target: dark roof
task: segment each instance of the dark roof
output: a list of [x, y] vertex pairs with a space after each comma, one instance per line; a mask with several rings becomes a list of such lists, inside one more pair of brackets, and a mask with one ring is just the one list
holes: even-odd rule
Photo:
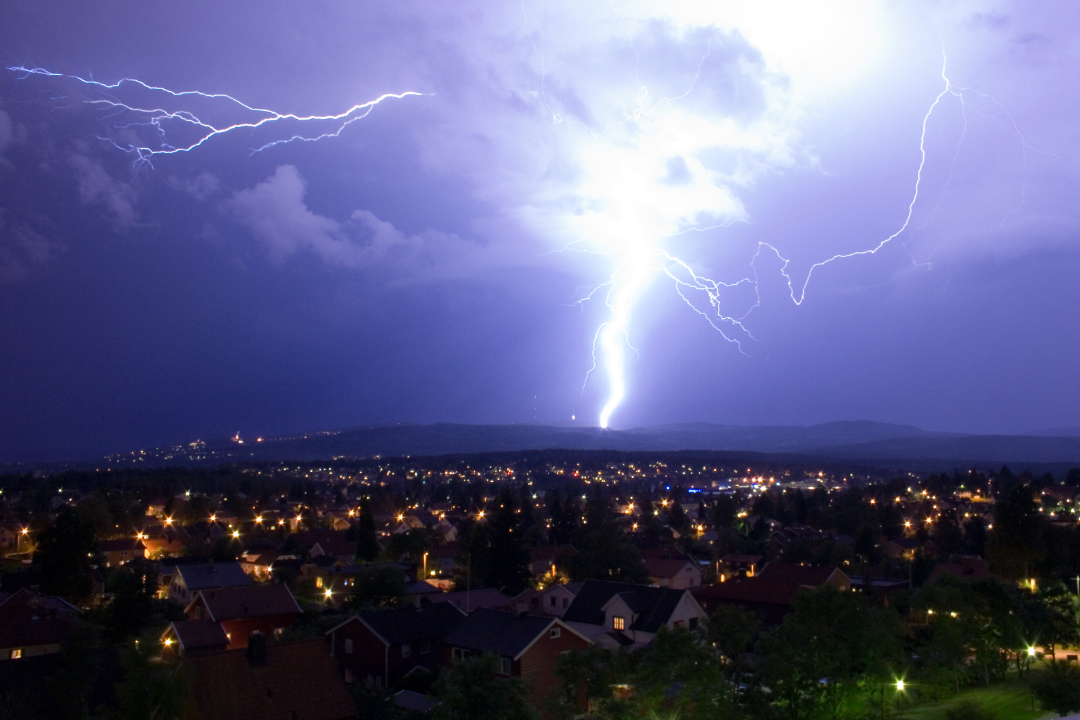
[[655, 632], [668, 621], [686, 591], [667, 588], [661, 588], [627, 583], [593, 580], [586, 580], [561, 618], [567, 622], [577, 622], [601, 626], [605, 624], [604, 605], [618, 593], [636, 615], [630, 629], [647, 632]]
[[224, 648], [229, 644], [229, 640], [223, 627], [217, 622], [210, 620], [187, 620], [183, 621], [174, 621], [170, 627], [178, 642], [185, 651], [214, 647]]
[[393, 701], [395, 705], [404, 709], [422, 713], [430, 712], [438, 703], [435, 699], [417, 692], [409, 690], [402, 690], [393, 695]]
[[512, 606], [512, 601], [496, 588], [486, 588], [474, 590], [434, 594], [427, 594], [423, 596], [424, 600], [433, 603], [450, 603], [467, 613], [479, 608], [496, 609], [506, 609]]
[[239, 562], [228, 562], [210, 563], [194, 565], [178, 565], [175, 572], [182, 577], [187, 588], [192, 591], [229, 587], [241, 587], [251, 585], [252, 581], [244, 572]]
[[7, 648], [58, 644], [62, 642], [69, 636], [76, 616], [74, 612], [66, 611], [63, 606], [72, 607], [66, 603], [51, 602], [53, 598], [40, 595], [26, 588], [22, 588], [0, 605], [0, 647]]
[[931, 572], [927, 580], [928, 585], [946, 575], [971, 580], [981, 580], [989, 577], [989, 563], [980, 557], [970, 556], [964, 556], [959, 563], [937, 563]]
[[322, 639], [285, 643], [266, 643], [266, 663], [252, 666], [244, 649], [186, 658], [185, 665], [192, 669], [191, 699], [195, 707], [184, 713], [184, 717], [226, 718], [234, 720], [342, 720], [355, 717], [356, 711], [344, 682], [336, 669]]
[[756, 574], [759, 578], [781, 581], [803, 587], [821, 587], [834, 573], [839, 572], [843, 575], [842, 571], [835, 567], [815, 567], [777, 563], [773, 562], [767, 565]]
[[646, 570], [650, 578], [674, 578], [681, 573], [683, 573], [687, 565], [697, 567], [691, 560], [682, 558], [675, 559], [653, 558], [647, 558], [643, 560]]
[[465, 619], [465, 615], [450, 603], [436, 603], [385, 610], [363, 612], [353, 616], [365, 624], [391, 645], [427, 640], [436, 640], [440, 639]]
[[796, 593], [800, 589], [799, 585], [781, 580], [758, 576], [749, 578], [738, 578], [715, 584], [694, 592], [694, 595], [702, 605], [711, 609], [718, 602], [745, 603], [776, 605], [790, 605]]
[[480, 652], [486, 652], [515, 659], [531, 645], [541, 633], [545, 632], [556, 619], [552, 617], [513, 613], [482, 608], [475, 611], [443, 638], [443, 644]]
[[104, 552], [140, 549], [145, 549], [145, 547], [140, 539], [122, 538], [121, 539], [103, 540], [98, 542], [99, 549]]
[[247, 617], [262, 617], [292, 613], [301, 613], [301, 609], [285, 584], [272, 584], [243, 587], [233, 587], [200, 591], [199, 595], [203, 598], [212, 619], [218, 622]]

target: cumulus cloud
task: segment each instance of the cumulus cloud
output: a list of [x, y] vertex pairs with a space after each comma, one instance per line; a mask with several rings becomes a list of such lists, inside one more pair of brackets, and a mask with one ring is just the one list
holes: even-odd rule
[[270, 177], [250, 188], [236, 192], [227, 204], [234, 217], [265, 245], [270, 257], [278, 263], [297, 253], [309, 252], [331, 265], [349, 268], [379, 267], [414, 276], [445, 275], [471, 262], [481, 249], [455, 235], [434, 230], [408, 235], [368, 210], [356, 210], [345, 223], [315, 213], [305, 204], [306, 183], [295, 165], [281, 165]]
[[9, 222], [0, 214], [0, 282], [13, 282], [23, 279], [32, 268], [42, 266], [62, 250], [61, 244], [46, 237], [25, 222]]
[[173, 177], [168, 178], [171, 187], [187, 194], [201, 202], [206, 200], [219, 192], [221, 185], [219, 178], [211, 172], [204, 172], [192, 179]]
[[10, 116], [0, 109], [0, 152], [4, 151], [8, 145], [12, 143], [14, 136], [14, 131], [12, 122]]
[[102, 205], [118, 230], [126, 229], [134, 225], [139, 217], [135, 209], [136, 193], [132, 186], [114, 179], [101, 164], [82, 152], [77, 150], [70, 155], [69, 161], [76, 171], [77, 187], [80, 200], [87, 205]]

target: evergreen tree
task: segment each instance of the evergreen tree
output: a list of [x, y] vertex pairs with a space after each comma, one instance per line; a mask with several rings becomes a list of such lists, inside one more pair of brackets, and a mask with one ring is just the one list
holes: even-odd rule
[[360, 515], [358, 523], [358, 533], [356, 545], [356, 557], [360, 560], [368, 562], [374, 561], [378, 556], [380, 549], [376, 537], [376, 528], [369, 498], [365, 497], [360, 500]]
[[41, 589], [43, 593], [62, 597], [72, 602], [80, 602], [90, 595], [92, 584], [88, 573], [98, 551], [92, 524], [82, 519], [74, 509], [66, 505], [60, 511], [55, 522], [38, 537], [38, 547], [34, 560], [41, 568]]
[[531, 574], [529, 567], [530, 557], [515, 498], [509, 490], [504, 490], [498, 497], [490, 519], [489, 544], [489, 563], [487, 575], [487, 584], [498, 588], [511, 598], [530, 586]]

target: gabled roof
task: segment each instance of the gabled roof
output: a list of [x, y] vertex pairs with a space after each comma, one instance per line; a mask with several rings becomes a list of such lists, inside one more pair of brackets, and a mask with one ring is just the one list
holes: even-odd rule
[[287, 586], [283, 584], [255, 585], [244, 587], [232, 587], [199, 591], [196, 597], [189, 604], [189, 609], [201, 597], [211, 619], [217, 622], [249, 617], [263, 617], [293, 613], [300, 614], [302, 611]]
[[99, 549], [103, 552], [112, 552], [126, 550], [146, 549], [141, 539], [125, 538], [120, 539], [104, 540], [98, 542]]
[[363, 623], [387, 645], [396, 645], [426, 640], [436, 640], [440, 639], [465, 619], [465, 614], [449, 603], [437, 603], [423, 605], [359, 613], [331, 630], [327, 634], [331, 633], [350, 622], [357, 621]]
[[0, 604], [0, 647], [6, 648], [23, 646], [48, 645], [62, 642], [69, 636], [77, 613], [66, 609], [72, 607], [62, 600], [40, 595], [26, 588], [22, 588]]
[[664, 578], [670, 579], [675, 577], [684, 572], [687, 566], [694, 568], [697, 566], [690, 560], [686, 559], [672, 559], [648, 558], [643, 561], [649, 577]]
[[486, 652], [514, 659], [518, 658], [544, 633], [553, 625], [557, 624], [570, 632], [574, 632], [553, 617], [513, 613], [481, 608], [474, 612], [443, 638], [443, 643], [451, 646], [479, 652]]
[[795, 595], [800, 589], [799, 585], [775, 579], [758, 576], [747, 578], [737, 578], [705, 587], [693, 594], [704, 606], [712, 606], [718, 602], [748, 603], [789, 606]]
[[682, 590], [608, 581], [586, 580], [562, 617], [565, 622], [577, 622], [600, 626], [605, 624], [604, 606], [617, 594], [636, 614], [630, 629], [646, 632], [655, 632], [666, 623], [686, 593]]
[[177, 565], [174, 572], [182, 578], [187, 588], [192, 591], [229, 587], [242, 587], [251, 585], [252, 581], [244, 572], [239, 562], [227, 562], [190, 565]]
[[342, 720], [355, 717], [356, 711], [346, 687], [321, 639], [285, 643], [265, 643], [266, 663], [252, 665], [245, 650], [228, 651], [186, 658], [184, 664], [192, 670], [191, 696], [195, 709], [183, 715], [236, 720]]
[[780, 581], [806, 588], [820, 587], [838, 573], [846, 580], [846, 575], [836, 567], [816, 567], [777, 563], [773, 562], [767, 565], [756, 574], [761, 578]]
[[496, 588], [485, 588], [475, 590], [423, 595], [424, 600], [433, 603], [450, 603], [467, 613], [479, 608], [496, 609], [510, 608], [514, 603]]
[[174, 621], [163, 635], [174, 635], [182, 649], [186, 651], [216, 647], [225, 648], [229, 643], [228, 636], [220, 623], [205, 619], [203, 620], [196, 620]]

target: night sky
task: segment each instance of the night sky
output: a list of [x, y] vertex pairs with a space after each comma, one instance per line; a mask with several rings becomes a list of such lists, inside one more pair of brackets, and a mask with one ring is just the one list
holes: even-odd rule
[[[229, 435], [272, 435], [385, 422], [539, 423], [596, 425], [609, 404], [611, 428], [695, 421], [750, 425], [869, 419], [966, 432], [1013, 432], [1080, 426], [1080, 236], [1077, 176], [1080, 13], [1073, 2], [497, 2], [53, 2], [9, 0], [0, 6], [0, 55], [0, 80], [0, 462], [64, 458]], [[403, 94], [335, 120], [270, 119], [260, 108], [301, 117], [338, 115], [388, 93]], [[227, 95], [240, 101], [147, 89], [123, 78], [174, 91]], [[617, 376], [624, 375], [625, 398], [610, 404]]]

